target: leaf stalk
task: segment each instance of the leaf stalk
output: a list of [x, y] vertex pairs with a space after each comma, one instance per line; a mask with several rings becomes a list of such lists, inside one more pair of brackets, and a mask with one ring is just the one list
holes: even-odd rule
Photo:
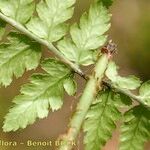
[[60, 150], [71, 150], [72, 148], [72, 146], [69, 141], [75, 141], [77, 137], [85, 118], [90, 106], [91, 105], [93, 101], [96, 97], [98, 93], [101, 88], [100, 86], [103, 78], [104, 76], [105, 70], [107, 69], [108, 61], [109, 63], [109, 58], [107, 54], [103, 54], [98, 60], [94, 69], [94, 72], [88, 80], [82, 95], [80, 99], [75, 112], [70, 122], [68, 132], [62, 136], [60, 138], [63, 144], [57, 149]]

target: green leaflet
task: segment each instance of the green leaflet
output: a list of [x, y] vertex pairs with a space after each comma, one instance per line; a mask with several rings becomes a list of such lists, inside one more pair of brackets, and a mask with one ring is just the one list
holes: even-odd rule
[[106, 71], [106, 75], [111, 81], [115, 82], [116, 81], [118, 76], [118, 71], [117, 73], [118, 69], [118, 65], [117, 67], [115, 63], [116, 62], [110, 61], [108, 67]]
[[[35, 74], [31, 77], [30, 82], [30, 83], [24, 85], [21, 89], [21, 94], [15, 98], [13, 102], [15, 103], [14, 107], [10, 109], [8, 114], [6, 115], [4, 123], [3, 129], [5, 132], [14, 131], [18, 130], [20, 128], [24, 128], [29, 124], [31, 124], [35, 122], [36, 118], [42, 118], [47, 117], [49, 112], [49, 108], [53, 109], [52, 110], [52, 111], [60, 109], [63, 103], [62, 98], [63, 100], [64, 90], [64, 86], [66, 83], [66, 79], [70, 79], [69, 78], [73, 80], [73, 75], [70, 69], [59, 61], [52, 59], [46, 59], [42, 64], [42, 68], [48, 73], [46, 74]], [[72, 88], [71, 92], [67, 90], [68, 93], [70, 94], [74, 93], [75, 89]], [[72, 86], [68, 84], [67, 86]]]
[[89, 110], [88, 114], [87, 114], [83, 129], [86, 134], [84, 138], [85, 150], [100, 150], [104, 146], [108, 139], [110, 139], [112, 135], [113, 130], [116, 128], [115, 121], [117, 121], [120, 117], [120, 113], [114, 104], [114, 93], [110, 91], [107, 90], [99, 95], [97, 99], [93, 104]]
[[110, 19], [110, 14], [109, 14], [107, 9], [105, 8], [101, 2], [95, 2], [90, 8], [89, 12], [88, 13], [84, 13], [81, 18], [80, 21], [79, 25], [76, 23], [71, 26], [70, 32], [72, 40], [68, 39], [70, 38], [65, 38], [59, 42], [58, 41], [58, 45], [57, 45], [59, 49], [65, 56], [65, 57], [79, 65], [88, 65], [93, 64], [96, 58], [98, 51], [96, 51], [96, 49], [102, 46], [106, 41], [107, 37], [104, 35], [103, 34], [109, 29], [110, 25], [109, 23]]
[[146, 82], [142, 84], [142, 85], [139, 90], [140, 96], [139, 96], [146, 104], [150, 105], [150, 80]]
[[75, 81], [71, 79], [73, 78], [71, 77], [69, 78], [67, 78], [64, 82], [64, 88], [66, 92], [70, 95], [75, 95], [77, 89], [77, 85]]
[[144, 150], [144, 146], [145, 142], [147, 142], [150, 138], [150, 111], [145, 108], [144, 107], [140, 105], [141, 106], [136, 106], [125, 113], [124, 118], [124, 123], [121, 128], [121, 140], [120, 149], [118, 150]]
[[121, 93], [116, 93], [114, 96], [115, 102], [114, 100], [114, 104], [115, 104], [117, 108], [125, 108], [125, 107], [129, 108], [129, 106], [132, 106], [132, 101], [130, 97]]
[[114, 85], [120, 88], [126, 89], [133, 90], [137, 88], [141, 85], [141, 83], [140, 79], [132, 75], [131, 75], [127, 77], [123, 77], [119, 76], [117, 71], [118, 67], [116, 65], [113, 61], [111, 61], [108, 66], [107, 70], [106, 71], [106, 76], [111, 80]]
[[33, 13], [35, 8], [35, 4], [34, 0], [0, 0], [0, 9], [4, 15], [5, 15], [12, 18], [17, 21], [23, 24], [24, 24], [29, 20]]
[[4, 21], [0, 19], [0, 40], [2, 40], [2, 38], [5, 32], [6, 22], [4, 22]]
[[64, 22], [71, 18], [73, 14], [73, 7], [72, 7], [75, 2], [75, 0], [44, 0], [46, 1], [42, 1], [37, 5], [36, 9], [38, 14], [38, 17], [36, 17], [32, 18], [28, 24], [26, 25], [29, 30], [39, 37], [47, 40], [50, 42], [54, 42], [58, 40], [64, 36], [66, 34], [68, 27]]
[[26, 70], [29, 70], [34, 69], [38, 66], [41, 56], [41, 49], [39, 44], [33, 41], [27, 37], [23, 35], [18, 33], [12, 32], [7, 37], [9, 41], [6, 43], [2, 43], [0, 46], [0, 84], [7, 86], [11, 83], [13, 75], [18, 78], [18, 77], [22, 76], [26, 68]]

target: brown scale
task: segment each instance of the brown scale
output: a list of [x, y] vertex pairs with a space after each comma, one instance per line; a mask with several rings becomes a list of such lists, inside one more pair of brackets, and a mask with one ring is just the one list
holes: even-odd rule
[[109, 54], [111, 57], [114, 53], [115, 55], [117, 51], [117, 45], [115, 43], [114, 44], [112, 40], [109, 40], [108, 44], [101, 49], [101, 52], [104, 53]]

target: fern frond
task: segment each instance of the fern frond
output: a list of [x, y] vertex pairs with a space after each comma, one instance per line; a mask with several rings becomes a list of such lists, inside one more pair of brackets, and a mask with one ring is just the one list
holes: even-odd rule
[[11, 83], [13, 76], [13, 75], [18, 78], [18, 77], [22, 76], [26, 68], [26, 70], [29, 70], [34, 69], [38, 66], [41, 56], [41, 48], [39, 44], [33, 41], [24, 35], [14, 32], [12, 32], [7, 36], [8, 42], [2, 43], [0, 46], [0, 84], [7, 86]]
[[83, 129], [86, 134], [84, 138], [85, 148], [85, 150], [100, 150], [111, 137], [112, 135], [112, 133], [116, 127], [115, 121], [116, 122], [120, 117], [120, 113], [114, 103], [114, 93], [108, 90], [107, 91], [100, 93], [97, 99], [93, 104], [89, 110], [88, 114], [87, 114]]
[[[42, 118], [47, 117], [48, 113], [49, 113], [49, 109], [52, 109], [52, 111], [60, 109], [63, 103], [64, 88], [64, 86], [69, 95], [75, 93], [76, 88], [75, 84], [70, 86], [70, 82], [66, 84], [66, 80], [70, 78], [71, 79], [73, 80], [73, 75], [70, 69], [59, 61], [52, 59], [48, 59], [43, 62], [42, 67], [47, 73], [48, 74], [36, 74], [32, 76], [29, 83], [25, 85], [21, 88], [21, 94], [14, 99], [14, 107], [10, 109], [8, 114], [6, 115], [4, 123], [3, 129], [5, 132], [14, 131], [18, 130], [20, 128], [24, 128], [29, 124], [31, 124], [35, 122], [36, 118]], [[69, 87], [72, 87], [71, 91], [70, 91]]]
[[44, 0], [40, 1], [36, 8], [37, 14], [38, 12], [38, 17], [33, 17], [30, 21], [26, 26], [29, 30], [39, 37], [47, 40], [50, 42], [54, 42], [58, 40], [63, 37], [66, 33], [68, 28], [68, 25], [65, 23], [63, 23], [72, 17], [74, 8], [72, 7], [75, 2], [75, 0], [48, 0], [42, 1]]
[[144, 106], [138, 105], [140, 106], [136, 106], [125, 113], [124, 118], [124, 122], [121, 128], [121, 133], [120, 142], [121, 140], [120, 149], [118, 150], [142, 150], [144, 149], [144, 145], [149, 139], [150, 141], [150, 111], [143, 107]]
[[107, 38], [106, 37], [104, 34], [109, 29], [110, 25], [109, 23], [110, 19], [110, 15], [105, 7], [101, 2], [95, 2], [90, 8], [89, 12], [88, 13], [84, 13], [81, 18], [80, 21], [79, 25], [76, 23], [71, 26], [70, 32], [72, 40], [68, 38], [65, 38], [58, 43], [58, 47], [61, 52], [65, 55], [65, 57], [79, 65], [89, 65], [93, 63], [95, 61], [98, 51], [95, 50], [100, 47], [105, 43]]

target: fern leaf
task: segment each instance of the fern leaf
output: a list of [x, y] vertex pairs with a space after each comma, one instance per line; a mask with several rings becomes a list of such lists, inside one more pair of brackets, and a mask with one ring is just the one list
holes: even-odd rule
[[41, 50], [40, 45], [35, 42], [33, 42], [27, 37], [21, 34], [16, 33], [14, 32], [13, 32], [8, 35], [8, 40], [10, 40], [6, 43], [2, 43], [0, 46], [0, 84], [7, 86], [11, 83], [13, 75], [18, 78], [18, 77], [22, 76], [26, 68], [27, 71], [28, 70], [35, 69], [38, 65], [40, 60], [41, 54]]
[[147, 104], [150, 105], [150, 80], [142, 84], [142, 86], [141, 86], [139, 91], [140, 95], [139, 97]]
[[116, 65], [113, 61], [111, 61], [108, 66], [107, 70], [106, 71], [106, 76], [111, 80], [114, 85], [120, 88], [125, 89], [133, 90], [137, 88], [141, 85], [141, 83], [140, 79], [132, 75], [131, 75], [127, 77], [123, 77], [119, 76], [117, 71], [118, 67]]
[[114, 96], [114, 105], [118, 108], [126, 108], [127, 106], [127, 108], [131, 106], [132, 106], [132, 99], [128, 96], [124, 94], [120, 93], [116, 93]]
[[110, 15], [108, 14], [108, 10], [105, 8], [101, 2], [95, 2], [90, 8], [89, 12], [88, 13], [84, 13], [81, 18], [80, 21], [79, 25], [76, 23], [71, 26], [70, 32], [72, 40], [65, 38], [58, 43], [58, 47], [61, 52], [70, 60], [75, 62], [76, 64], [80, 65], [89, 65], [93, 63], [96, 57], [97, 51], [95, 51], [95, 50], [103, 45], [106, 41], [106, 36], [102, 34], [104, 34], [109, 29], [110, 25], [109, 23], [110, 19]]
[[120, 117], [120, 113], [114, 104], [114, 93], [110, 91], [107, 90], [99, 95], [97, 99], [93, 104], [89, 110], [88, 114], [87, 114], [83, 129], [86, 134], [84, 138], [85, 148], [85, 150], [99, 150], [104, 146], [108, 139], [110, 139], [112, 135], [113, 130], [116, 128], [115, 121], [119, 119]]
[[68, 94], [73, 96], [74, 95], [75, 95], [77, 89], [77, 85], [75, 81], [71, 79], [73, 78], [71, 77], [67, 78], [64, 82], [64, 88], [65, 90]]
[[25, 24], [31, 17], [33, 13], [35, 8], [35, 4], [34, 0], [0, 0], [0, 9], [4, 15], [5, 15], [12, 18], [17, 21], [23, 24]]
[[[43, 118], [48, 116], [49, 110], [51, 107], [52, 111], [60, 109], [63, 103], [62, 101], [64, 93], [64, 84], [66, 84], [66, 79], [71, 78], [72, 78], [73, 81], [73, 75], [70, 69], [60, 62], [56, 60], [52, 59], [48, 59], [43, 62], [42, 67], [47, 73], [43, 74], [36, 74], [32, 76], [29, 83], [25, 85], [21, 88], [21, 94], [14, 99], [14, 107], [10, 109], [8, 114], [6, 115], [4, 123], [3, 129], [5, 132], [14, 131], [18, 130], [20, 128], [24, 128], [29, 124], [31, 124], [35, 122], [36, 118]], [[74, 89], [72, 88], [72, 91], [76, 90]], [[72, 92], [67, 92], [72, 94]]]
[[68, 27], [64, 22], [71, 18], [73, 14], [73, 7], [72, 7], [75, 2], [75, 0], [44, 0], [46, 1], [42, 1], [37, 5], [36, 9], [38, 14], [38, 17], [36, 17], [32, 18], [30, 22], [26, 25], [29, 30], [39, 37], [47, 40], [50, 42], [54, 42], [58, 40], [64, 36], [66, 34]]
[[141, 106], [136, 106], [125, 113], [124, 118], [124, 122], [121, 128], [121, 139], [120, 150], [143, 150], [145, 142], [147, 142], [150, 138], [150, 111], [145, 108], [144, 107], [140, 105]]

